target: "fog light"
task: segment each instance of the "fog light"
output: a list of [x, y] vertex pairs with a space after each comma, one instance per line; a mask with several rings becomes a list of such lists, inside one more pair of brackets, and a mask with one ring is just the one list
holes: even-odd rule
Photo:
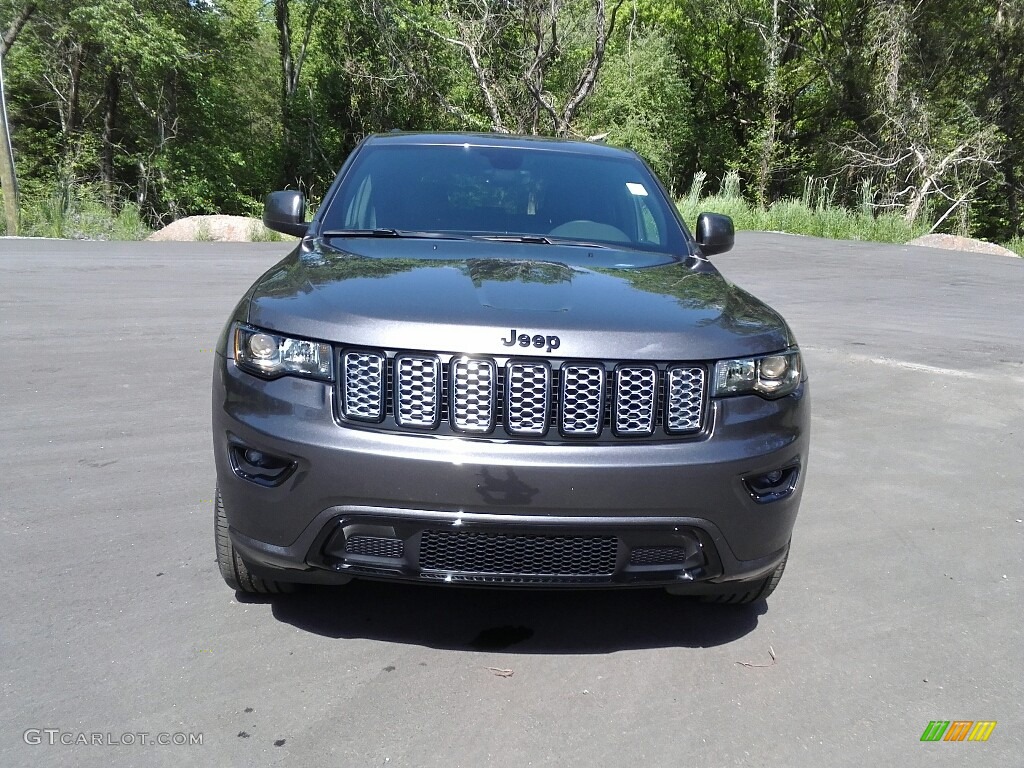
[[265, 457], [261, 452], [254, 450], [246, 450], [244, 454], [245, 460], [249, 463], [256, 466], [262, 466]]
[[789, 495], [795, 490], [800, 466], [794, 466], [776, 469], [765, 473], [744, 478], [743, 483], [751, 497], [758, 503], [767, 503], [779, 500]]
[[286, 458], [275, 456], [262, 451], [233, 444], [230, 449], [231, 464], [234, 471], [238, 476], [261, 485], [273, 487], [281, 484], [291, 473], [296, 466], [294, 462]]

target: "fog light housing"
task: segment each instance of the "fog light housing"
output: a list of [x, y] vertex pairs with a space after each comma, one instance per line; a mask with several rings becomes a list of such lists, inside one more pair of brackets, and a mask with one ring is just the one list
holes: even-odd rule
[[743, 478], [743, 484], [754, 501], [758, 503], [768, 503], [777, 501], [790, 495], [795, 490], [799, 474], [799, 465], [792, 465]]
[[296, 463], [287, 458], [276, 456], [260, 450], [240, 445], [232, 445], [229, 450], [232, 468], [237, 476], [258, 484], [270, 487], [278, 486], [285, 481], [295, 468]]

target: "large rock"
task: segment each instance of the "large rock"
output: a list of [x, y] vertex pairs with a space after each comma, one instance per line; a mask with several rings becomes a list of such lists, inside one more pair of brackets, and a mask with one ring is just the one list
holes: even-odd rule
[[986, 253], [1017, 257], [1017, 254], [1002, 246], [984, 241], [950, 234], [930, 234], [914, 239], [907, 244], [911, 245], [929, 247], [950, 250]]
[[228, 215], [201, 215], [182, 218], [151, 234], [147, 239], [151, 241], [218, 241], [249, 242], [256, 240], [276, 239], [276, 233], [269, 235], [261, 220], [248, 217]]

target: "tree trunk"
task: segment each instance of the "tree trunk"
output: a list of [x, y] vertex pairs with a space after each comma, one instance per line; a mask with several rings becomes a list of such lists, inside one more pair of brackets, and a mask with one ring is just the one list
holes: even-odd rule
[[[996, 122], [1006, 137], [1019, 137], [1024, 131], [1024, 112], [1021, 108], [1018, 95], [1021, 79], [1024, 74], [1024, 54], [1020, 47], [1024, 41], [1019, 30], [1024, 21], [1024, 8], [1018, 3], [1002, 0], [997, 5], [995, 24], [995, 54], [990, 70], [988, 91], [991, 99], [999, 105], [996, 115]], [[1005, 182], [1006, 219], [1009, 223], [1007, 237], [1024, 235], [1024, 212], [1022, 202], [1024, 191], [1024, 181], [1019, 177], [1018, 169], [1024, 166], [1024, 149], [1019, 141], [1010, 140], [1004, 145], [1000, 166]]]
[[290, 24], [290, 11], [289, 0], [274, 0], [275, 21], [278, 32], [278, 44], [281, 68], [281, 95], [280, 100], [282, 140], [281, 149], [281, 171], [280, 186], [285, 187], [291, 185], [298, 173], [298, 167], [294, 145], [295, 141], [292, 123], [291, 104], [294, 93], [294, 67], [291, 51]]
[[70, 74], [68, 83], [67, 104], [65, 112], [65, 123], [63, 127], [64, 138], [69, 138], [78, 127], [79, 117], [80, 86], [84, 57], [84, 52], [80, 44], [75, 43], [70, 52], [71, 59], [70, 66]]
[[755, 192], [758, 204], [764, 206], [768, 205], [769, 187], [775, 166], [775, 156], [777, 152], [780, 99], [779, 71], [782, 52], [782, 47], [779, 0], [773, 0], [770, 32], [765, 35], [767, 48], [766, 99], [765, 120], [761, 142], [759, 162], [756, 171]]
[[7, 31], [0, 40], [0, 58], [4, 57], [13, 45], [24, 26], [34, 13], [37, 7], [35, 3], [28, 3], [11, 22]]
[[118, 111], [121, 83], [121, 72], [119, 67], [113, 67], [107, 72], [104, 90], [104, 123], [102, 140], [101, 177], [104, 193], [108, 207], [112, 206], [114, 202], [113, 186], [114, 180], [114, 169], [113, 165], [115, 144], [114, 137], [117, 126]]
[[7, 235], [19, 235], [20, 211], [18, 188], [15, 171], [12, 144], [11, 144], [8, 125], [2, 63], [4, 57], [0, 56], [0, 184], [2, 188], [7, 229]]
[[926, 176], [917, 189], [913, 191], [911, 198], [908, 202], [904, 216], [905, 220], [911, 224], [915, 222], [920, 214], [927, 196], [932, 185], [932, 176]]
[[585, 101], [594, 90], [600, 70], [604, 61], [607, 43], [614, 33], [618, 14], [625, 0], [613, 0], [611, 14], [607, 13], [606, 0], [594, 0], [595, 26], [595, 40], [591, 57], [584, 67], [577, 83], [566, 103], [555, 125], [555, 134], [561, 136], [569, 135], [574, 120]]
[[319, 8], [319, 0], [309, 0], [306, 8], [305, 27], [298, 52], [293, 55], [291, 33], [290, 0], [274, 0], [275, 22], [278, 33], [278, 42], [282, 78], [281, 99], [282, 143], [281, 180], [285, 187], [300, 181], [301, 152], [294, 128], [295, 111], [294, 104], [302, 69], [308, 48], [316, 15]]

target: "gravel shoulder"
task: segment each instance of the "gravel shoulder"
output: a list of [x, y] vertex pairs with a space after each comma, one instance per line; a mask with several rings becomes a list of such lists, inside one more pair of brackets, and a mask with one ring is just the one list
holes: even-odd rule
[[1000, 245], [980, 240], [949, 234], [929, 234], [917, 238], [909, 242], [908, 245], [919, 246], [964, 252], [983, 253], [1019, 258], [1018, 254]]

